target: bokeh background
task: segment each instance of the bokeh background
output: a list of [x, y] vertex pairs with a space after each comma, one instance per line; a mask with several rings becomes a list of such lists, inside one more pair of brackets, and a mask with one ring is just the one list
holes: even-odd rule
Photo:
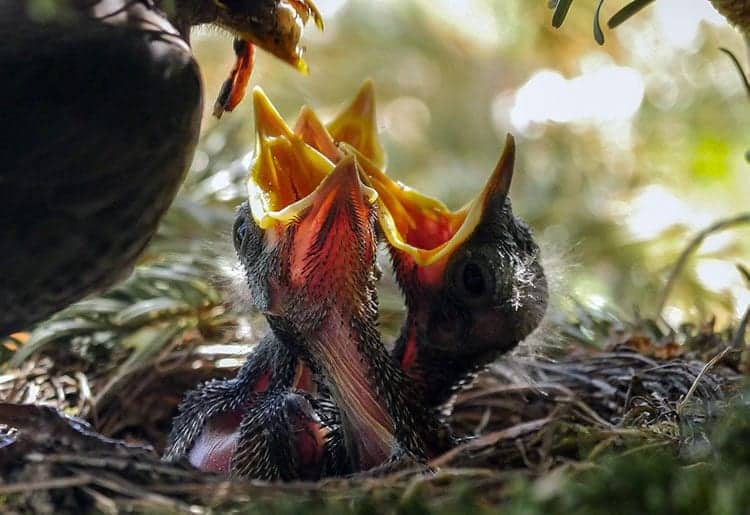
[[[388, 0], [317, 0], [327, 28], [321, 34], [308, 25], [303, 38], [310, 72], [306, 77], [259, 50], [251, 85], [260, 84], [289, 121], [304, 103], [314, 107], [325, 119], [350, 100], [363, 80], [371, 77], [376, 85], [379, 133], [389, 157], [388, 173], [456, 208], [473, 198], [496, 163], [505, 133], [512, 132], [518, 140], [519, 156], [512, 192], [515, 211], [531, 223], [562, 278], [559, 295], [591, 307], [611, 309], [625, 316], [653, 315], [668, 271], [692, 236], [713, 222], [750, 210], [750, 166], [744, 156], [750, 145], [750, 103], [737, 70], [718, 47], [727, 47], [742, 59], [746, 55], [741, 37], [703, 0], [660, 0], [615, 30], [605, 30], [606, 43], [600, 47], [591, 35], [595, 1], [577, 0], [560, 30], [551, 27], [551, 11], [542, 0]], [[212, 252], [228, 239], [235, 207], [243, 200], [243, 184], [253, 149], [253, 113], [249, 99], [219, 121], [210, 116], [211, 105], [232, 65], [231, 38], [225, 34], [198, 28], [192, 42], [204, 74], [207, 102], [202, 140], [185, 187], [152, 248], [151, 257], [165, 252]], [[716, 316], [720, 325], [736, 320], [750, 304], [750, 289], [736, 265], [750, 266], [750, 226], [746, 225], [709, 236], [681, 275], [663, 315], [671, 327]], [[605, 2], [601, 19], [606, 20], [623, 2]]]

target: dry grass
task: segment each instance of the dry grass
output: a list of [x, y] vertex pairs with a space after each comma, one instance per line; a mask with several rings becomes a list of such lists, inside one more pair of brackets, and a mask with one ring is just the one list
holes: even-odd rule
[[[430, 463], [436, 472], [402, 471], [387, 477], [330, 480], [318, 483], [278, 484], [226, 480], [197, 472], [188, 467], [160, 463], [158, 455], [181, 394], [203, 380], [232, 373], [232, 368], [217, 367], [217, 363], [239, 364], [235, 346], [207, 346], [199, 328], [188, 330], [124, 374], [121, 365], [133, 355], [114, 349], [106, 366], [70, 346], [51, 346], [0, 377], [0, 397], [9, 404], [0, 405], [0, 422], [7, 424], [0, 452], [0, 495], [6, 512], [95, 510], [114, 513], [120, 510], [201, 511], [232, 506], [270, 506], [282, 512], [289, 503], [307, 502], [333, 509], [348, 509], [365, 499], [374, 506], [404, 507], [417, 492], [438, 507], [470, 491], [486, 506], [505, 504], [519, 479], [555, 478], [565, 471], [588, 470], [603, 455], [630, 453], [640, 449], [666, 449], [675, 454], [694, 441], [706, 438], [703, 427], [718, 415], [727, 401], [738, 389], [742, 348], [734, 348], [732, 332], [715, 333], [710, 325], [656, 338], [647, 331], [609, 327], [602, 351], [575, 344], [555, 350], [556, 357], [516, 357], [496, 363], [456, 399], [451, 421], [456, 430], [475, 437]], [[90, 426], [77, 419], [60, 417], [60, 412], [86, 419]]]

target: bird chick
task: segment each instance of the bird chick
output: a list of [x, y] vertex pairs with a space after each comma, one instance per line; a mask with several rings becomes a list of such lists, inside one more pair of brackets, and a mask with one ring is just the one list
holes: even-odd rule
[[515, 141], [509, 134], [502, 156], [484, 188], [474, 200], [459, 210], [451, 211], [441, 202], [394, 181], [382, 171], [385, 161], [376, 133], [374, 89], [368, 80], [350, 104], [327, 125], [323, 125], [312, 110], [302, 108], [295, 130], [305, 141], [335, 162], [347, 153], [356, 155], [369, 184], [379, 193], [379, 226], [391, 256], [396, 278], [404, 294], [408, 314], [392, 354], [399, 365], [419, 386], [427, 405], [438, 407], [448, 401], [457, 388], [469, 381], [477, 371], [503, 353], [512, 349], [536, 328], [544, 314], [547, 302], [547, 284], [538, 249], [528, 226], [513, 214], [508, 196], [515, 160]]
[[283, 390], [312, 392], [314, 386], [308, 369], [283, 345], [272, 334], [268, 334], [258, 344], [249, 355], [236, 377], [226, 380], [212, 380], [187, 393], [178, 409], [178, 414], [174, 419], [164, 455], [164, 460], [173, 461], [186, 457], [192, 465], [204, 471], [235, 475], [242, 471], [247, 472], [253, 468], [235, 457], [237, 451], [250, 445], [242, 427], [243, 422], [253, 410], [263, 409], [262, 405], [271, 392], [275, 395]]
[[[296, 348], [312, 368], [326, 378], [334, 402], [339, 409], [347, 452], [355, 470], [364, 470], [383, 464], [398, 445], [417, 455], [434, 452], [437, 424], [409, 394], [410, 388], [406, 379], [394, 365], [381, 342], [376, 328], [377, 310], [375, 263], [377, 243], [375, 229], [377, 193], [360, 182], [360, 171], [353, 157], [342, 158], [336, 166], [291, 131], [262, 93], [255, 91], [256, 113], [266, 112], [252, 174], [248, 182], [249, 200], [245, 220], [247, 227], [241, 260], [246, 269], [249, 288], [255, 303], [266, 315], [273, 330], [283, 342]], [[306, 175], [288, 170], [309, 169]]]

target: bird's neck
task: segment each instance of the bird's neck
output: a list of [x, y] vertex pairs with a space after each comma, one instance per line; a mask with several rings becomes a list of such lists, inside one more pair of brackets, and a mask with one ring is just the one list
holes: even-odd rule
[[385, 354], [385, 349], [377, 337], [377, 332], [353, 319], [345, 320], [336, 312], [328, 318], [321, 329], [322, 338], [312, 338], [309, 343], [310, 350], [322, 373], [329, 379], [334, 400], [340, 409], [345, 438], [357, 468], [364, 470], [380, 465], [390, 456], [395, 442], [395, 429], [394, 418], [390, 412], [384, 384], [380, 377], [382, 373], [379, 356]]
[[172, 22], [186, 41], [190, 43], [190, 31], [193, 26], [208, 24], [212, 23], [216, 18], [216, 13], [217, 7], [215, 2], [209, 1], [185, 0], [154, 0], [155, 5], [166, 14], [167, 18]]
[[481, 355], [462, 355], [454, 349], [440, 349], [425, 336], [425, 330], [418, 322], [417, 317], [410, 313], [405, 321], [399, 336], [394, 345], [393, 357], [394, 361], [415, 386], [419, 397], [425, 406], [437, 409], [449, 402], [458, 389], [471, 381], [476, 374], [492, 358]]

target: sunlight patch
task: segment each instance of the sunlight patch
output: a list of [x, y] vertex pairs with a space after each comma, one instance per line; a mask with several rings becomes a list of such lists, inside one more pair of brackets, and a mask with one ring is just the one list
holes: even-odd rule
[[527, 131], [535, 124], [555, 123], [600, 125], [631, 120], [641, 105], [645, 91], [644, 80], [640, 73], [633, 68], [610, 65], [606, 65], [595, 70], [586, 72], [568, 80], [556, 71], [547, 69], [536, 72], [517, 92], [510, 114], [511, 124], [520, 131]]

